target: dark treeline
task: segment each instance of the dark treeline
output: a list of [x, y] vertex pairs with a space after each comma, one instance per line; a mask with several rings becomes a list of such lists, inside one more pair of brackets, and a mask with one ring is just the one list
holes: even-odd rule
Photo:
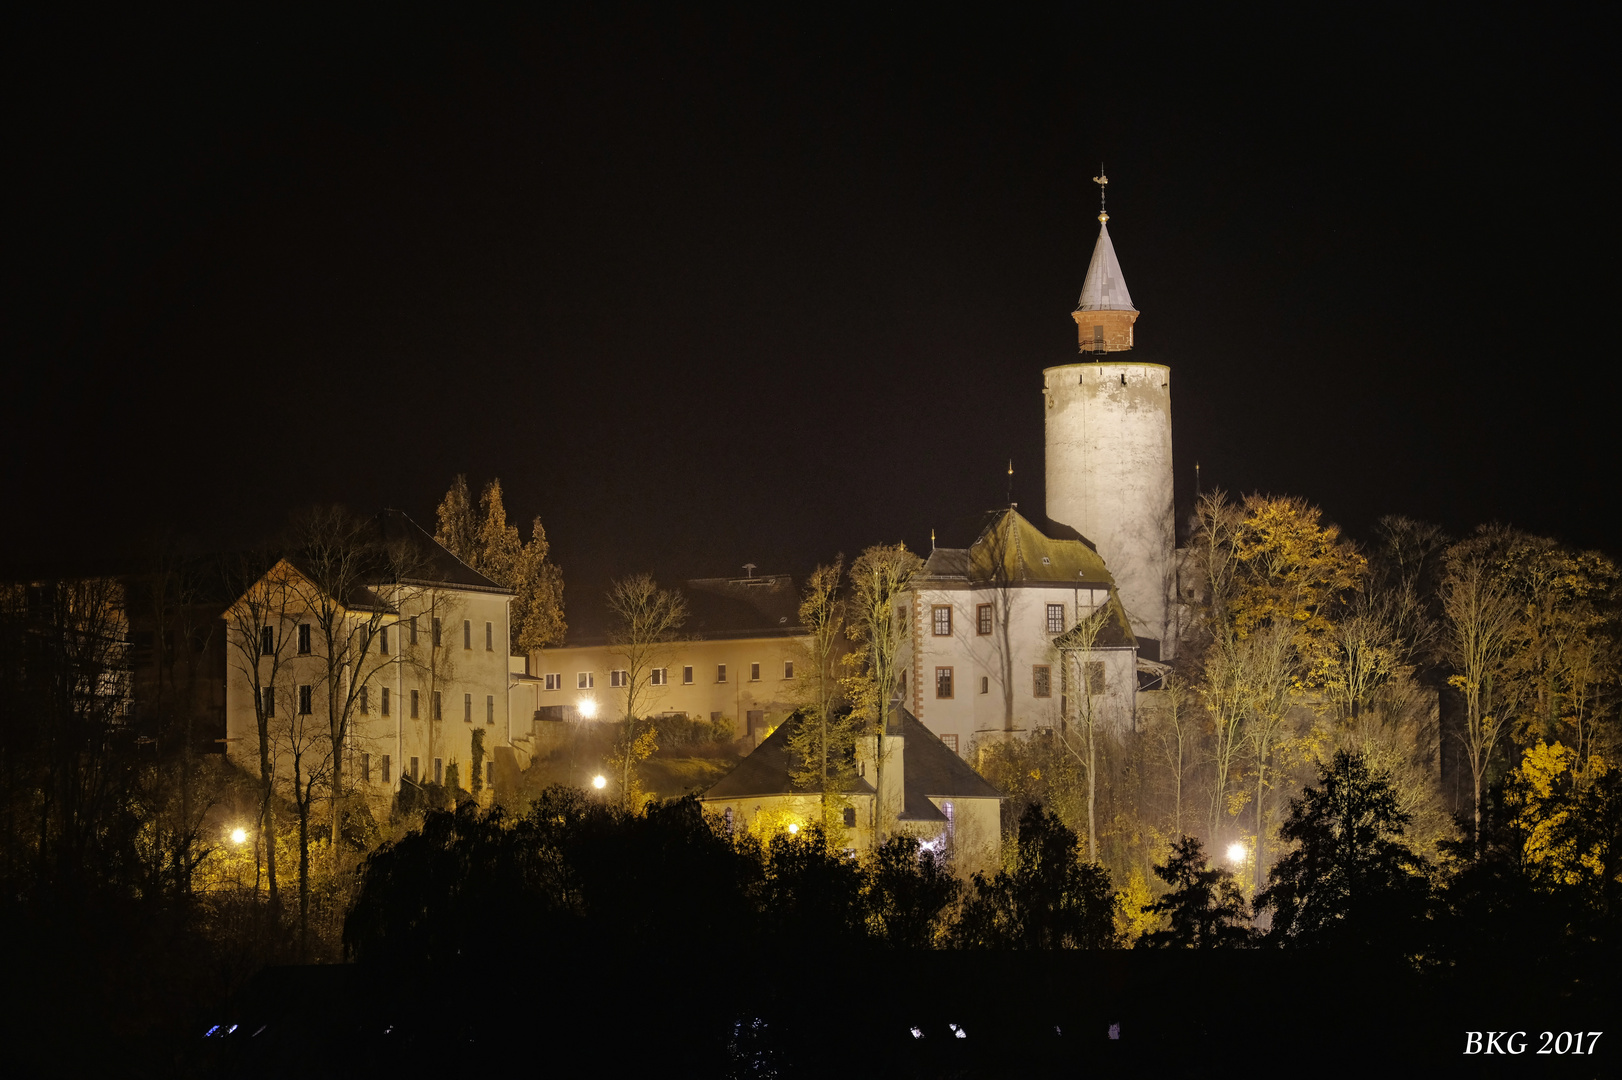
[[[566, 1017], [581, 995], [671, 996], [686, 978], [709, 980], [711, 1046], [770, 1056], [772, 1039], [726, 1033], [763, 993], [783, 1017], [806, 1006], [783, 989], [804, 973], [822, 1015], [889, 1016], [840, 985], [841, 972], [930, 971], [957, 981], [945, 964], [1024, 956], [1016, 983], [1056, 954], [1129, 957], [1138, 972], [1172, 954], [1211, 957], [1198, 979], [1250, 970], [1248, 988], [1284, 1009], [1316, 971], [1361, 970], [1360, 1009], [1411, 986], [1419, 1001], [1481, 1003], [1550, 1027], [1550, 1001], [1579, 1010], [1615, 999], [1622, 858], [1622, 771], [1618, 771], [1619, 574], [1607, 557], [1498, 527], [1455, 540], [1426, 525], [1389, 518], [1367, 545], [1352, 544], [1300, 500], [1204, 498], [1189, 542], [1176, 660], [1136, 711], [1082, 755], [1075, 730], [970, 751], [974, 764], [1006, 794], [1002, 869], [967, 881], [902, 835], [855, 859], [810, 827], [796, 835], [732, 835], [689, 800], [607, 804], [570, 789], [529, 787], [485, 810], [450, 788], [412, 789], [368, 828], [298, 834], [299, 808], [280, 779], [244, 774], [214, 751], [218, 616], [236, 595], [218, 561], [163, 559], [146, 575], [7, 585], [0, 596], [0, 913], [28, 988], [8, 1015], [21, 1069], [56, 1073], [108, 1065], [170, 1074], [217, 1064], [184, 1048], [254, 993], [255, 973], [287, 964], [354, 961], [353, 970], [422, 989], [490, 985]], [[222, 824], [264, 822], [271, 843], [231, 841]], [[265, 851], [282, 866], [282, 895], [270, 892]], [[94, 1040], [60, 1035], [80, 1022], [97, 1024]], [[1298, 967], [1270, 969], [1266, 957], [1300, 957]]]

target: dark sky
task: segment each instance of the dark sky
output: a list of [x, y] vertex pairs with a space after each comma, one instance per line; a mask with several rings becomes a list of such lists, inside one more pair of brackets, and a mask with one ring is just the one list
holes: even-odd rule
[[1616, 142], [1607, 31], [1568, 11], [1348, 7], [1337, 17], [1075, 5], [1014, 17], [949, 11], [679, 14], [664, 6], [561, 15], [372, 12], [343, 23], [282, 12], [51, 16], [7, 31], [3, 441], [8, 509], [0, 565], [12, 571], [91, 560], [166, 527], [216, 546], [267, 534], [305, 503], [400, 507], [426, 524], [453, 474], [502, 478], [513, 517], [542, 516], [571, 585], [650, 567], [668, 576], [794, 569], [883, 540], [967, 542], [964, 523], [1003, 500], [1005, 460], [1015, 459], [1017, 500], [1042, 505], [1041, 368], [1075, 358], [1074, 302], [1096, 236], [1098, 162], [1110, 175], [1111, 232], [1135, 303], [1141, 357], [1171, 364], [1179, 502], [1191, 500], [1197, 460], [1207, 485], [1305, 495], [1355, 535], [1392, 511], [1463, 529], [1490, 518], [1616, 550], [1615, 200], [1605, 147]]

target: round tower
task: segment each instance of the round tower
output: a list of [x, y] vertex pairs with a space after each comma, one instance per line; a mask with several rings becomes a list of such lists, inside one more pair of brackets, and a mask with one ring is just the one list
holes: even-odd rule
[[1174, 537], [1172, 437], [1168, 366], [1132, 359], [1134, 325], [1139, 313], [1132, 305], [1107, 228], [1108, 214], [1099, 214], [1101, 227], [1075, 317], [1082, 361], [1044, 370], [1046, 495], [1046, 516], [1070, 527], [1094, 544], [1111, 572], [1135, 634], [1169, 651], [1167, 616], [1172, 583]]

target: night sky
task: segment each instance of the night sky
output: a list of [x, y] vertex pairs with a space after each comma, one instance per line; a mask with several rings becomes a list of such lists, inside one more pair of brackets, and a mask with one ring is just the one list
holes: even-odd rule
[[1616, 221], [1609, 32], [1557, 8], [1348, 8], [1337, 18], [1295, 7], [1286, 16], [1104, 5], [972, 18], [950, 8], [681, 14], [662, 6], [552, 16], [382, 10], [341, 23], [264, 7], [253, 13], [66, 15], [13, 23], [6, 34], [7, 188], [0, 436], [8, 495], [0, 568], [12, 574], [91, 566], [168, 528], [211, 548], [253, 541], [311, 502], [400, 507], [426, 525], [454, 473], [503, 480], [511, 517], [542, 516], [571, 589], [646, 568], [666, 577], [793, 570], [882, 541], [968, 543], [977, 514], [1002, 503], [1009, 457], [1023, 510], [1042, 508], [1042, 367], [1076, 360], [1073, 309], [1096, 236], [1098, 163], [1108, 170], [1112, 235], [1139, 317], [1137, 357], [1170, 364], [1180, 512], [1193, 502], [1196, 461], [1207, 486], [1304, 495], [1356, 536], [1393, 511], [1464, 530], [1490, 518], [1616, 552]]

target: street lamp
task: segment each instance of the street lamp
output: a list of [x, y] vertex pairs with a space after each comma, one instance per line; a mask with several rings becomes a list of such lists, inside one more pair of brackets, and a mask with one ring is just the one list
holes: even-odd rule
[[592, 786], [598, 790], [603, 790], [606, 786], [606, 776], [599, 774], [592, 779]]
[[791, 823], [786, 827], [790, 835], [797, 835], [800, 827], [797, 823]]
[[1235, 864], [1243, 864], [1246, 860], [1248, 852], [1244, 844], [1236, 842], [1228, 846], [1227, 853], [1228, 860]]
[[238, 827], [231, 832], [231, 839], [234, 844], [241, 845], [247, 840], [247, 833], [244, 828]]
[[597, 702], [591, 698], [583, 698], [579, 701], [578, 708], [581, 718], [589, 720], [595, 718], [598, 709]]

